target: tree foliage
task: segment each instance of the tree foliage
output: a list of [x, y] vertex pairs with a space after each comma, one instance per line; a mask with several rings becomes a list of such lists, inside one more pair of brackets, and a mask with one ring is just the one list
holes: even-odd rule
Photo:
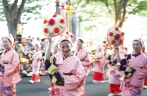
[[20, 24], [24, 23], [24, 20], [26, 24], [27, 22], [30, 18], [39, 18], [43, 17], [41, 15], [41, 9], [42, 11], [45, 5], [48, 6], [51, 0], [1, 0], [0, 5], [1, 5], [0, 10], [1, 10], [0, 13], [0, 17], [1, 17], [0, 21], [7, 21], [7, 25], [8, 27], [9, 33], [13, 33], [11, 34], [16, 35], [17, 28], [18, 24]]
[[127, 18], [128, 15], [131, 14], [138, 14], [142, 16], [143, 16], [147, 15], [144, 13], [146, 13], [147, 5], [147, 1], [145, 0], [86, 0], [86, 2], [90, 4], [90, 3], [94, 2], [98, 4], [102, 4], [103, 2], [103, 4], [107, 9], [107, 13], [109, 13], [114, 19], [114, 25], [117, 26], [122, 27], [123, 23]]

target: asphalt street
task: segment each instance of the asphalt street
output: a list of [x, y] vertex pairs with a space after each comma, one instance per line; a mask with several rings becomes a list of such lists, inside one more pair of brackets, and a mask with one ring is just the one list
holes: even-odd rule
[[[49, 82], [48, 76], [41, 76], [41, 81], [42, 82], [38, 83], [31, 84], [27, 81], [30, 80], [31, 77], [23, 77], [21, 83], [20, 81], [17, 85], [17, 96], [49, 96], [48, 92]], [[102, 83], [102, 84], [100, 83], [96, 84], [92, 83], [92, 77], [93, 73], [92, 70], [86, 80], [86, 84], [85, 88], [86, 92], [86, 96], [108, 96], [109, 93], [108, 82]], [[147, 89], [144, 89], [141, 96], [147, 96]], [[108, 79], [106, 76], [106, 80]]]

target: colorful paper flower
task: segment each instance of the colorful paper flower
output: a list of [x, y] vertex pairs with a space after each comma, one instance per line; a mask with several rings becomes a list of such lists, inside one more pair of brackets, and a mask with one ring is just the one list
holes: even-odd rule
[[117, 31], [120, 29], [117, 27], [114, 29]]
[[120, 34], [116, 34], [116, 36], [115, 36], [117, 40], [122, 36]]
[[74, 37], [71, 33], [70, 38], [72, 38], [73, 40]]
[[117, 42], [114, 40], [112, 40], [111, 43], [114, 44]]
[[47, 34], [49, 32], [48, 28], [44, 28], [44, 32]]
[[123, 40], [119, 40], [119, 43], [122, 44], [123, 44]]
[[109, 36], [113, 36], [113, 32], [109, 32]]
[[69, 34], [69, 32], [66, 32], [66, 34]]
[[55, 20], [54, 19], [50, 19], [48, 23], [48, 24], [52, 26], [53, 25], [55, 24]]
[[123, 32], [121, 32], [121, 34], [123, 37], [125, 33]]
[[60, 30], [57, 26], [55, 29], [54, 27], [54, 33], [57, 34], [61, 31]]
[[60, 19], [60, 23], [65, 23], [64, 19]]
[[54, 14], [53, 17], [57, 17], [57, 14]]
[[47, 22], [47, 20], [43, 20], [45, 21], [42, 23], [46, 24]]

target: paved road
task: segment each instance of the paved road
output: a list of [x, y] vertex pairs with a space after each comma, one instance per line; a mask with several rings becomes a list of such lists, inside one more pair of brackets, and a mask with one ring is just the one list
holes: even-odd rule
[[[48, 76], [41, 76], [41, 82], [39, 83], [31, 84], [27, 81], [31, 78], [29, 77], [24, 77], [21, 82], [17, 84], [17, 96], [49, 96], [48, 93], [47, 89], [48, 87]], [[90, 81], [92, 81], [92, 76], [93, 72], [90, 72], [89, 76], [87, 77], [85, 89], [86, 91], [86, 95], [89, 96], [108, 96], [109, 92], [108, 86], [108, 82], [101, 84], [94, 84]], [[147, 96], [147, 89], [144, 89], [142, 95], [140, 96]]]

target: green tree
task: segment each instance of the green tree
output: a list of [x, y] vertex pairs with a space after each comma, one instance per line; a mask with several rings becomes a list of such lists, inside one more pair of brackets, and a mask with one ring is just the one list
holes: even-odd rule
[[[20, 0], [22, 1], [18, 0], [2, 0], [0, 3], [1, 3], [0, 5], [3, 5], [3, 9], [1, 6], [0, 9], [0, 10], [4, 10], [0, 12], [1, 16], [0, 14], [1, 19], [0, 19], [1, 21], [4, 20], [2, 21], [6, 20], [7, 22], [8, 29], [9, 33], [11, 33], [15, 36], [17, 33], [17, 28], [18, 24], [22, 24], [24, 22], [20, 22], [22, 21], [22, 17], [20, 16], [23, 16], [23, 19], [30, 20], [28, 19], [32, 18], [32, 15], [28, 15], [31, 14], [36, 15], [36, 18], [41, 18], [41, 14], [40, 10], [44, 8], [43, 6], [45, 6], [42, 4], [48, 5], [50, 1], [51, 0]], [[49, 2], [46, 2], [47, 1]]]
[[145, 0], [85, 0], [89, 3], [90, 3], [94, 2], [98, 4], [103, 4], [107, 9], [107, 11], [113, 19], [114, 21], [114, 25], [117, 26], [122, 27], [124, 22], [127, 18], [127, 16], [125, 15], [131, 14], [135, 14], [144, 15], [142, 16], [146, 15], [145, 12], [146, 14], [147, 5], [147, 1]]

